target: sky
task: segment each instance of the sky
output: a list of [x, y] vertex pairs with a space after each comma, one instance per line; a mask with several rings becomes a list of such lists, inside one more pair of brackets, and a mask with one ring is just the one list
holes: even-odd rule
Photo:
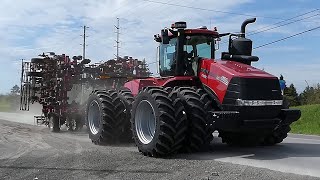
[[[320, 26], [320, 1], [310, 0], [270, 0], [266, 1], [250, 0], [137, 0], [57, 0], [53, 1], [39, 0], [20, 1], [16, 0], [1, 0], [0, 17], [0, 93], [8, 93], [13, 86], [20, 83], [21, 59], [29, 60], [44, 52], [52, 51], [58, 54], [66, 54], [72, 56], [82, 54], [82, 39], [83, 25], [88, 26], [87, 33], [87, 44], [86, 57], [95, 62], [114, 58], [115, 50], [115, 26], [119, 17], [120, 21], [120, 56], [126, 55], [141, 59], [145, 58], [147, 62], [151, 63], [155, 61], [157, 43], [153, 39], [153, 35], [160, 33], [161, 28], [168, 27], [175, 21], [186, 21], [190, 29], [205, 25], [209, 28], [217, 27], [220, 33], [231, 32], [239, 32], [242, 21], [248, 18], [257, 17], [256, 23], [248, 25], [247, 32], [255, 47], [292, 35]], [[320, 82], [320, 29], [319, 29], [271, 45], [255, 49], [253, 55], [259, 56], [260, 60], [252, 65], [276, 76], [283, 75], [288, 84], [293, 83], [300, 93], [309, 84], [310, 86]], [[226, 51], [226, 38], [223, 38], [217, 56], [218, 58], [221, 52]], [[156, 72], [156, 64], [149, 64], [151, 71]]]

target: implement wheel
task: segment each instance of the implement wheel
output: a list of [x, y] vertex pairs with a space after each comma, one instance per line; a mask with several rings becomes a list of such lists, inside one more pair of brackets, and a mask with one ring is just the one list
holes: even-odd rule
[[66, 124], [68, 132], [69, 131], [80, 131], [83, 127], [83, 123], [81, 118], [79, 117], [74, 118], [68, 119]]
[[48, 126], [51, 132], [60, 132], [60, 121], [59, 117], [55, 115], [51, 115], [49, 118]]

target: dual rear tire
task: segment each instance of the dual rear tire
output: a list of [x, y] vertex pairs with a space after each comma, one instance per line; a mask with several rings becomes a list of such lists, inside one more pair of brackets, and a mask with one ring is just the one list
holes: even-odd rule
[[211, 102], [205, 101], [204, 100], [206, 93], [198, 89], [189, 87], [184, 87], [168, 88], [164, 89], [160, 87], [147, 87], [137, 95], [132, 107], [132, 112], [131, 125], [133, 133], [133, 137], [140, 152], [147, 156], [158, 157], [166, 156], [178, 152], [196, 152], [209, 143], [212, 138], [207, 138], [211, 136], [213, 131], [208, 129], [208, 109], [211, 108]]
[[96, 90], [90, 95], [87, 106], [86, 113], [87, 111], [86, 121], [89, 137], [93, 143], [99, 145], [119, 143], [121, 142], [128, 141], [128, 137], [131, 137], [131, 132], [127, 130], [131, 128], [129, 128], [129, 122], [128, 118], [126, 114], [126, 107], [123, 102], [120, 98], [118, 92], [111, 90], [103, 91], [105, 90], [98, 91]]

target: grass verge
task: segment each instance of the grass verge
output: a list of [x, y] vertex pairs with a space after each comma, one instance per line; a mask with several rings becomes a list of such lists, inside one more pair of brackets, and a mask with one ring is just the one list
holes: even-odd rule
[[0, 101], [0, 112], [9, 112], [11, 108], [9, 104], [1, 103]]
[[291, 133], [303, 134], [316, 135], [320, 135], [320, 104], [315, 104], [317, 105], [309, 105], [294, 107], [295, 108], [300, 109], [302, 114], [300, 119], [292, 124], [291, 127]]

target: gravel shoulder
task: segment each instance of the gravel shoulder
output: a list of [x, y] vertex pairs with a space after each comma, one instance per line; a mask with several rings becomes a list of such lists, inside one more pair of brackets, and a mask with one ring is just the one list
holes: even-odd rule
[[237, 179], [241, 180], [248, 179], [272, 180], [293, 179], [319, 179], [314, 177], [283, 173], [275, 171], [243, 165], [239, 165], [217, 161], [208, 157], [214, 152], [208, 152], [193, 154], [181, 154], [165, 159], [159, 159], [142, 156], [133, 144], [117, 146], [96, 146], [91, 143], [86, 132], [71, 133], [67, 132], [55, 133], [51, 133], [44, 127], [38, 127], [30, 125], [0, 120], [0, 179], [32, 179], [36, 178], [40, 179]]

